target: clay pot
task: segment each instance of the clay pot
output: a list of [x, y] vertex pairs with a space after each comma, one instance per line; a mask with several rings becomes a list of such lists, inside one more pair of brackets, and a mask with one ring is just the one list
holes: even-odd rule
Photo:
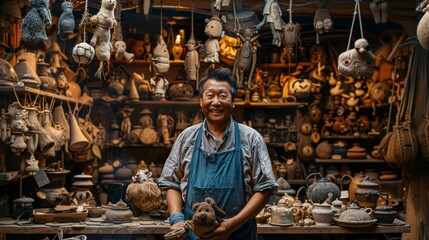
[[[332, 194], [332, 198], [335, 199], [340, 197], [340, 190], [338, 186], [334, 183], [332, 181], [330, 178], [324, 178], [320, 173], [316, 172], [317, 173], [312, 173], [307, 176], [306, 180], [307, 190], [308, 188], [307, 195], [307, 199], [311, 200], [314, 203], [321, 203], [325, 201], [328, 197], [331, 192]], [[310, 185], [309, 184], [309, 180], [310, 180], [312, 176], [317, 176], [321, 178], [319, 180], [314, 182]]]
[[334, 215], [334, 211], [332, 209], [330, 203], [329, 205], [326, 201], [322, 204], [316, 204], [318, 203], [313, 204], [313, 207], [312, 214], [315, 221], [315, 225], [326, 226], [330, 226], [333, 220]]
[[359, 146], [359, 143], [354, 143], [354, 146], [351, 148], [347, 150], [347, 154], [346, 154], [349, 159], [366, 159], [367, 157], [366, 149]]
[[171, 100], [176, 100], [181, 101], [179, 100], [188, 101], [193, 97], [194, 91], [192, 85], [187, 83], [186, 81], [175, 81], [177, 82], [173, 82], [168, 89], [168, 93], [167, 94]]
[[271, 215], [268, 221], [269, 224], [277, 226], [289, 226], [293, 225], [292, 216], [290, 209], [287, 206], [284, 198], [281, 198], [277, 204], [278, 205], [270, 206], [269, 206], [267, 210]]
[[129, 208], [121, 199], [111, 208], [107, 209], [105, 213], [106, 219], [111, 222], [130, 222], [133, 215], [132, 211]]
[[372, 213], [372, 209], [370, 208], [366, 208], [362, 210], [357, 206], [355, 204], [351, 204], [346, 211], [342, 212], [339, 217], [334, 219], [337, 224], [338, 225], [346, 227], [368, 227], [372, 225], [377, 221], [376, 219], [372, 219], [371, 215]]
[[350, 200], [355, 199], [353, 200], [356, 204], [358, 202], [356, 198], [355, 197], [355, 193], [358, 187], [357, 184], [363, 181], [364, 177], [365, 177], [363, 173], [364, 172], [361, 172], [354, 175], [356, 176], [352, 177], [351, 175], [347, 174], [343, 175], [341, 179], [341, 190], [344, 190], [343, 186], [344, 182], [344, 180], [348, 178], [352, 180], [351, 181], [349, 184], [349, 190], [348, 188], [349, 198]]
[[16, 218], [23, 219], [28, 219], [32, 213], [33, 207], [34, 198], [25, 197], [24, 195], [24, 197], [13, 200], [14, 217]]
[[396, 214], [397, 212], [391, 209], [393, 208], [389, 206], [380, 206], [375, 208], [375, 211], [373, 211], [373, 215], [377, 220], [380, 223], [384, 223], [391, 224], [395, 220]]
[[324, 141], [320, 143], [319, 143], [316, 148], [316, 154], [319, 158], [326, 159], [330, 158], [332, 155], [332, 148], [328, 141]]
[[358, 183], [357, 185], [358, 187], [355, 193], [355, 196], [357, 200], [360, 207], [372, 207], [370, 208], [376, 207], [378, 199], [380, 195], [381, 185], [378, 180], [374, 179], [372, 182], [369, 176], [365, 176], [365, 177], [362, 182]]

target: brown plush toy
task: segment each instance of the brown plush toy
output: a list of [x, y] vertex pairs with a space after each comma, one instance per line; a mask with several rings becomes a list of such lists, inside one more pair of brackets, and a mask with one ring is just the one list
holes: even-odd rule
[[205, 234], [215, 229], [216, 213], [221, 217], [226, 216], [226, 213], [216, 205], [215, 201], [211, 198], [205, 198], [205, 202], [195, 203], [193, 206], [194, 215], [192, 219], [186, 221], [192, 226], [194, 234], [199, 237], [201, 237]]

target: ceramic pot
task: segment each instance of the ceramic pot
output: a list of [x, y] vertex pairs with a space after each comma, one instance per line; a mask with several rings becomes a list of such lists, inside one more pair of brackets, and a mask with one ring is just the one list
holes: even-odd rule
[[[335, 199], [340, 197], [340, 191], [339, 187], [328, 178], [324, 178], [320, 173], [316, 172], [308, 175], [306, 179], [307, 191], [307, 199], [312, 201], [314, 203], [321, 203], [325, 201], [328, 197], [331, 192], [332, 194], [332, 198]], [[314, 182], [310, 185], [309, 184], [309, 180], [314, 176], [316, 176], [320, 178], [319, 180]]]
[[139, 136], [140, 138], [140, 134], [142, 130], [142, 126], [136, 125], [137, 126], [133, 126], [133, 128], [129, 134], [128, 133], [127, 140], [131, 143], [139, 143], [140, 141]]
[[354, 143], [354, 146], [352, 148], [348, 149], [346, 154], [349, 159], [366, 159], [367, 157], [366, 149], [359, 146], [359, 143]]
[[28, 219], [32, 213], [34, 200], [33, 198], [25, 197], [24, 195], [24, 197], [13, 200], [14, 217], [16, 218], [23, 219]]
[[19, 79], [17, 74], [13, 67], [11, 66], [9, 62], [5, 61], [5, 60], [0, 58], [0, 86], [15, 86]]
[[355, 205], [356, 204], [351, 204], [346, 211], [342, 212], [338, 218], [338, 219], [344, 221], [342, 222], [358, 223], [363, 222], [372, 221], [372, 216], [371, 218], [372, 210], [373, 209], [369, 208], [362, 209]]
[[375, 208], [375, 211], [373, 211], [373, 215], [377, 220], [380, 223], [384, 223], [391, 224], [395, 220], [396, 214], [397, 212], [391, 209], [393, 208], [389, 206], [380, 206]]
[[[371, 180], [369, 176], [365, 176], [362, 182], [358, 183], [357, 185], [358, 187], [355, 193], [355, 196], [357, 200], [360, 207], [368, 207], [373, 208], [377, 206], [377, 202], [380, 195], [381, 184], [379, 184], [379, 181], [375, 179]], [[377, 182], [372, 182], [375, 181]]]
[[47, 188], [60, 188], [64, 186], [65, 184], [67, 175], [70, 173], [70, 170], [54, 171], [46, 171], [45, 169], [45, 172], [49, 179], [50, 183], [42, 187]]
[[334, 215], [334, 211], [332, 209], [330, 203], [329, 205], [326, 201], [322, 204], [316, 204], [318, 203], [313, 204], [313, 208], [312, 213], [316, 225], [325, 226], [330, 226], [333, 220]]
[[192, 97], [194, 93], [193, 86], [185, 81], [175, 81], [169, 86], [167, 96], [172, 100], [181, 101], [179, 100], [185, 101], [189, 101]]
[[267, 211], [271, 214], [270, 218], [268, 219], [268, 223], [272, 225], [279, 226], [289, 226], [293, 225], [292, 216], [290, 209], [288, 208], [284, 199], [282, 197], [276, 205], [268, 207]]
[[355, 197], [355, 193], [358, 187], [358, 184], [363, 181], [363, 180], [365, 176], [363, 173], [364, 172], [361, 172], [354, 175], [356, 176], [352, 177], [351, 175], [347, 174], [343, 175], [341, 179], [341, 185], [340, 183], [341, 189], [342, 190], [344, 190], [343, 186], [345, 179], [349, 178], [352, 181], [349, 183], [349, 187], [348, 191], [349, 195], [349, 199], [354, 201], [356, 203], [358, 202], [356, 198]]
[[332, 155], [332, 148], [328, 141], [323, 141], [317, 145], [316, 150], [316, 154], [319, 158], [326, 159], [330, 158]]
[[107, 209], [105, 213], [106, 219], [111, 222], [130, 222], [133, 215], [132, 211], [129, 208], [121, 199], [111, 208]]
[[69, 205], [70, 203], [70, 193], [63, 187], [59, 187], [61, 188], [44, 188], [40, 189], [37, 193], [38, 198], [36, 200], [37, 206], [43, 208], [52, 208], [58, 205]]

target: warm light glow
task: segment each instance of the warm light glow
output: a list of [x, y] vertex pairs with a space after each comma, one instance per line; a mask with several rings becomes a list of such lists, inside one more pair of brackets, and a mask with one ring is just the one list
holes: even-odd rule
[[176, 37], [175, 44], [180, 44], [181, 42], [181, 36], [178, 34]]

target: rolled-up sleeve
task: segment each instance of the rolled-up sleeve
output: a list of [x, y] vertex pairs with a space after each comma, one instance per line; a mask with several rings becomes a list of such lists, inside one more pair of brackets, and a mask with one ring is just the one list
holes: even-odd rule
[[252, 170], [253, 192], [269, 190], [273, 190], [273, 194], [277, 192], [278, 188], [278, 185], [275, 179], [272, 168], [271, 162], [266, 144], [265, 143], [262, 136], [260, 134], [256, 133], [252, 142], [252, 160], [253, 166]]

